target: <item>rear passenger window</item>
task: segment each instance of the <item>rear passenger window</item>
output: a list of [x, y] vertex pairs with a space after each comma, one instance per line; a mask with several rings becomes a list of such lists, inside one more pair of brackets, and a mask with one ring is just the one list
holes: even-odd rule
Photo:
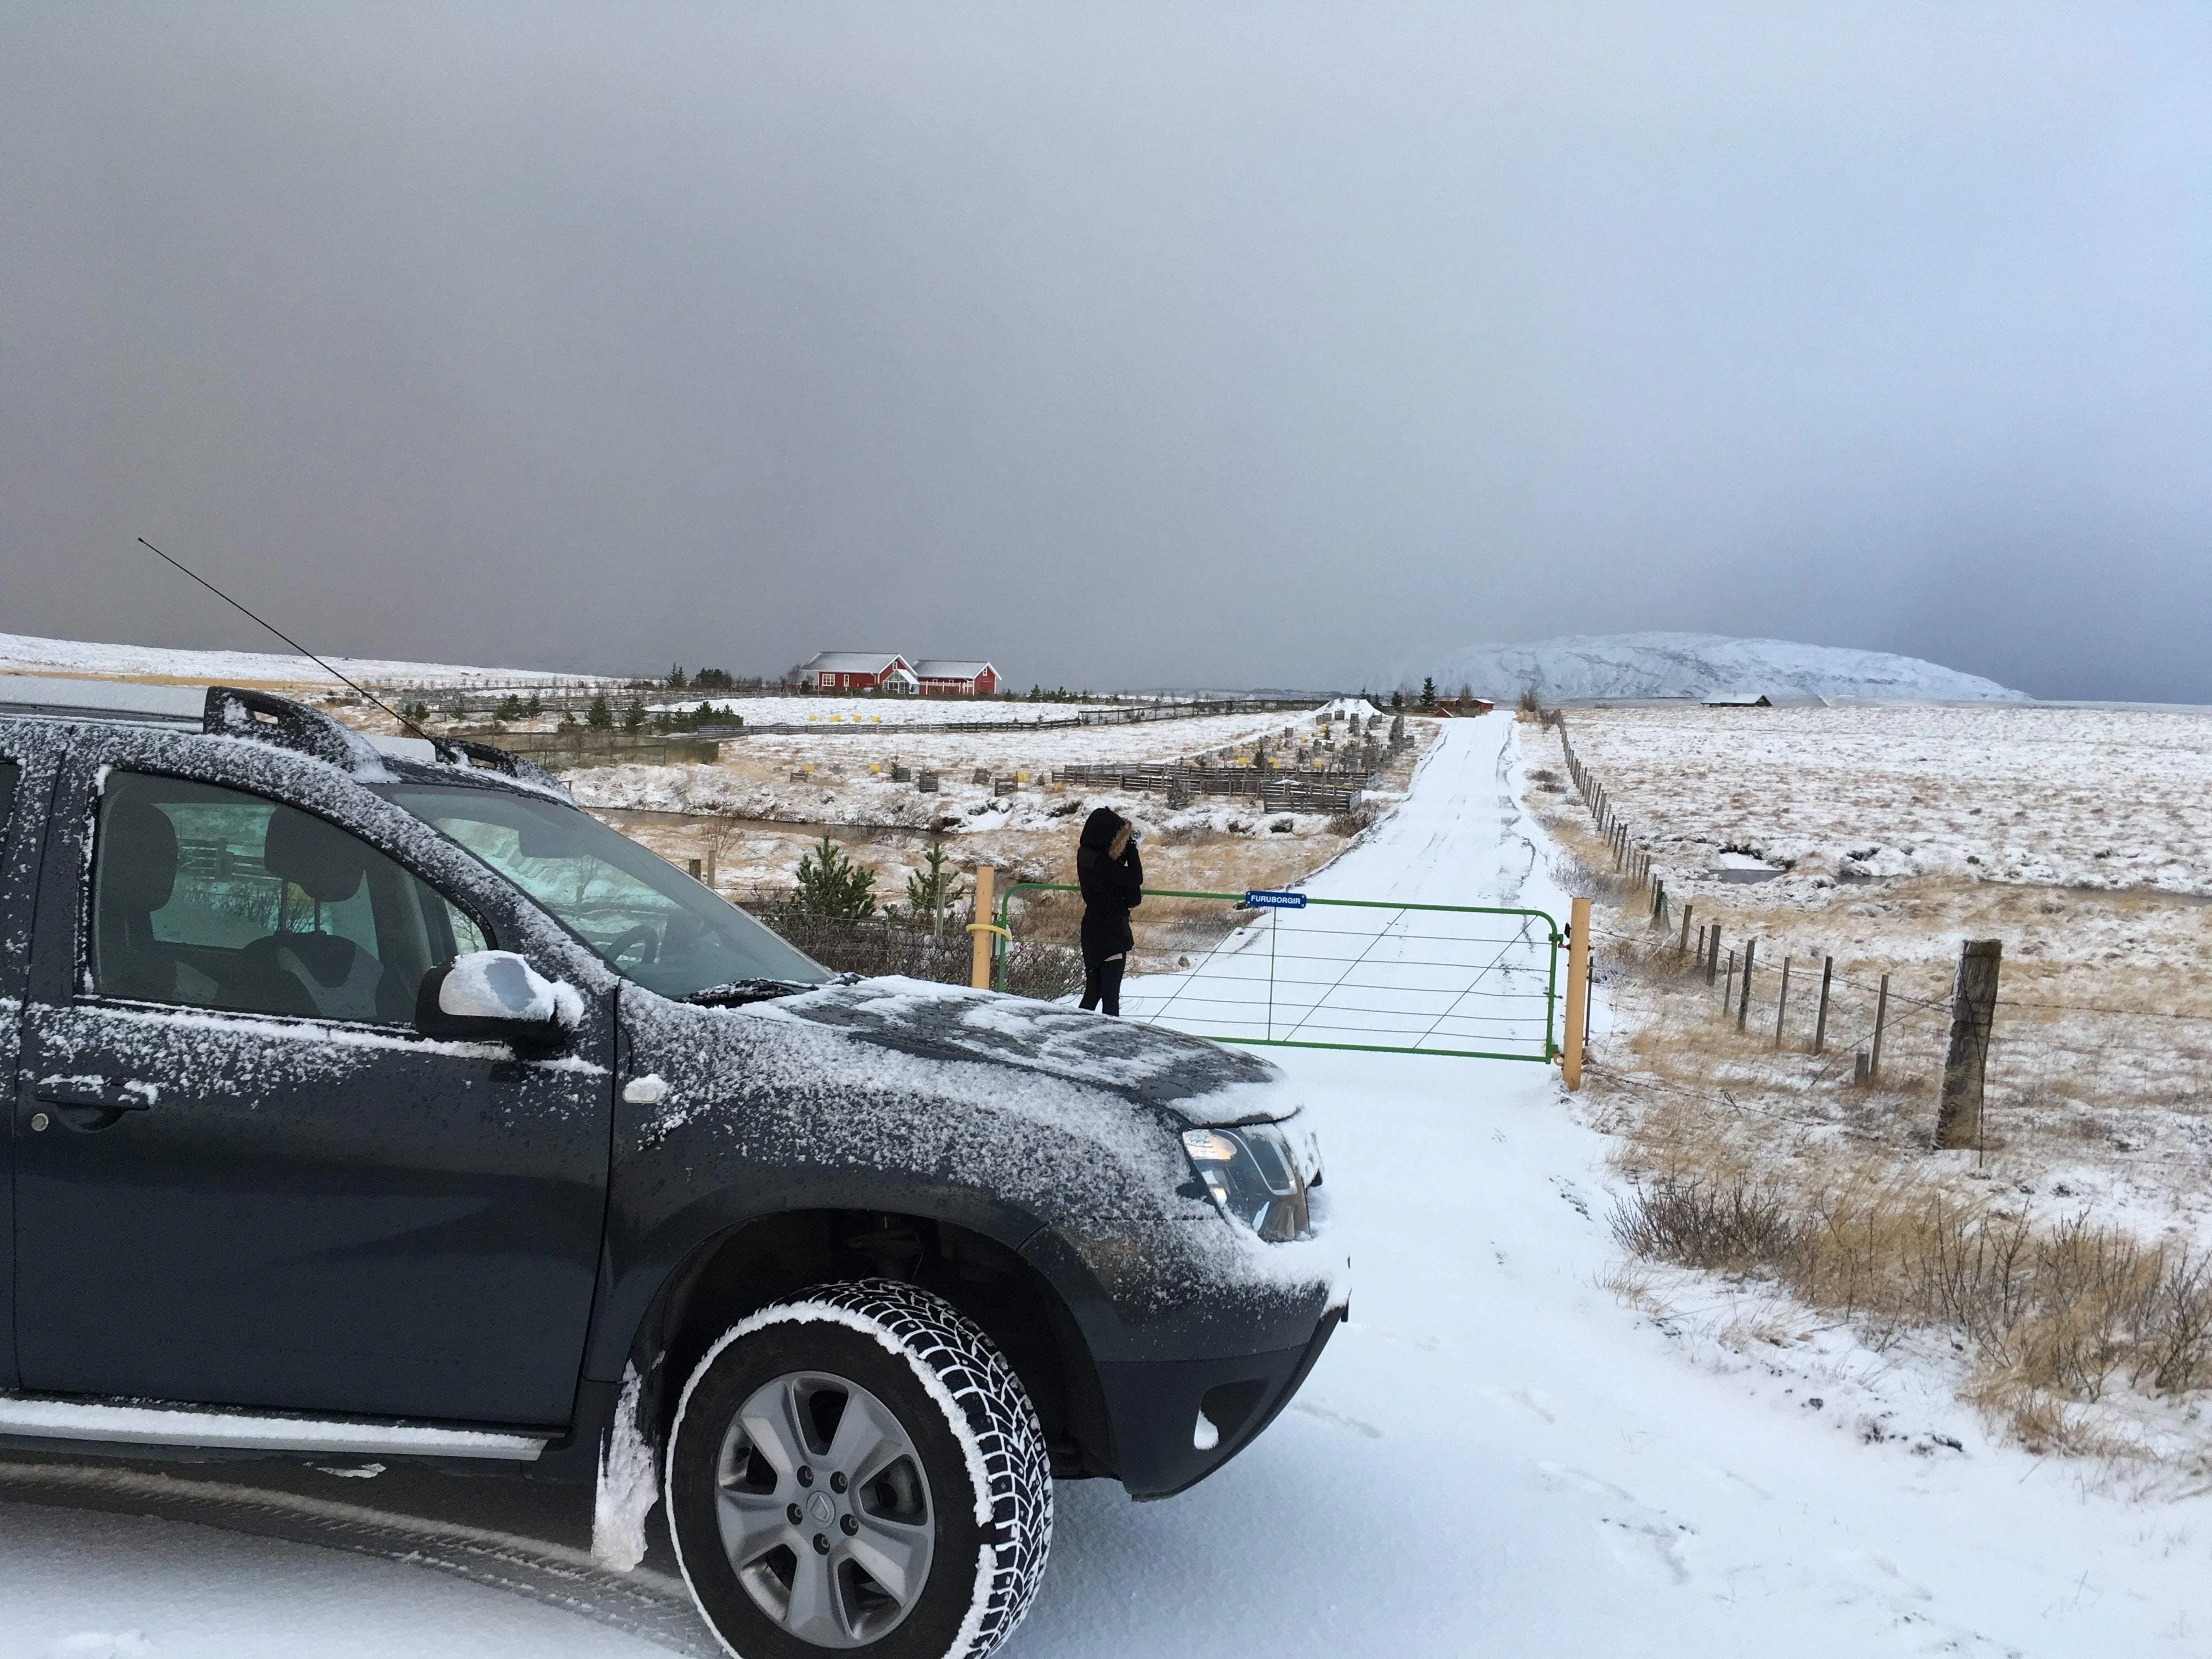
[[111, 773], [102, 792], [94, 848], [91, 902], [90, 987], [100, 994], [247, 1012], [408, 1024], [422, 975], [457, 954], [488, 947], [483, 928], [437, 891], [356, 836], [301, 810], [216, 786], [143, 775]]

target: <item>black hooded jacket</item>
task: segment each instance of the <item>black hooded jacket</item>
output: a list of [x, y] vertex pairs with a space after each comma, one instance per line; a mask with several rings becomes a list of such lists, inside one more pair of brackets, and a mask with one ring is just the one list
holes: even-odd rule
[[1139, 851], [1133, 839], [1118, 860], [1109, 857], [1108, 848], [1125, 821], [1111, 809], [1101, 806], [1090, 813], [1080, 836], [1077, 860], [1078, 877], [1085, 906], [1080, 936], [1084, 956], [1092, 962], [1128, 951], [1134, 945], [1128, 913], [1140, 903], [1144, 878]]

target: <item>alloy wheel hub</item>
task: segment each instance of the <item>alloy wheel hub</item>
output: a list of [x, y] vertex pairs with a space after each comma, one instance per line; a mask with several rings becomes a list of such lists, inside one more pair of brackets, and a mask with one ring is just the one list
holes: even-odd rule
[[931, 1493], [918, 1451], [902, 1424], [877, 1396], [851, 1380], [819, 1371], [787, 1373], [762, 1385], [745, 1400], [726, 1433], [717, 1463], [717, 1524], [738, 1580], [761, 1611], [794, 1636], [821, 1648], [850, 1648], [874, 1642], [905, 1620], [927, 1582], [934, 1537]]

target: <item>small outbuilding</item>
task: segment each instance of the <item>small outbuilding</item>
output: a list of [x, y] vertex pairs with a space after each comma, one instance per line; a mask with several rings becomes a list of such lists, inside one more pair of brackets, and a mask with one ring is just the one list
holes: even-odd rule
[[995, 695], [1000, 679], [994, 667], [988, 661], [957, 659], [921, 659], [913, 666], [921, 695], [988, 696]]
[[1704, 701], [1704, 706], [1710, 708], [1770, 708], [1773, 706], [1771, 697], [1765, 694], [1753, 691], [1732, 691], [1710, 695]]

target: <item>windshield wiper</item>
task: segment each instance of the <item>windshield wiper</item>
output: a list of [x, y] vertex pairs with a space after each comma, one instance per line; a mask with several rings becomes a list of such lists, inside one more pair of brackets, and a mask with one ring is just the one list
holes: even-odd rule
[[710, 1006], [734, 1006], [787, 997], [819, 988], [805, 982], [763, 978], [749, 978], [708, 988], [688, 994], [683, 1000], [690, 1004]]

